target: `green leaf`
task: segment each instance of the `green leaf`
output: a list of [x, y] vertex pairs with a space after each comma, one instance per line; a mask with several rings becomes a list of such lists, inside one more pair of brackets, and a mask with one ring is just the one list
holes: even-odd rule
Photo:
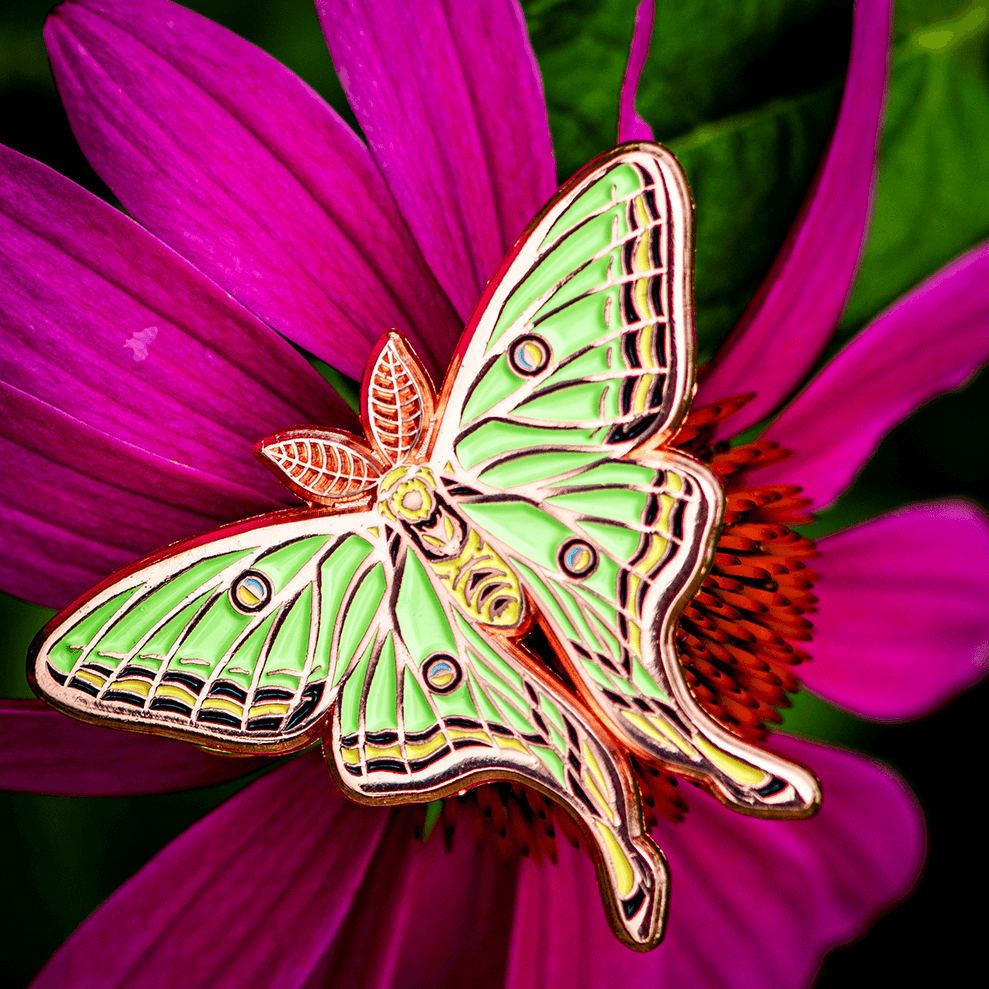
[[989, 235], [989, 84], [985, 63], [986, 40], [989, 35], [989, 12], [984, 4], [967, 7], [948, 20], [916, 25], [921, 6], [914, 4], [904, 17], [912, 30], [905, 35], [901, 28], [893, 62], [890, 97], [881, 152], [880, 173], [872, 231], [858, 280], [838, 334], [842, 339], [849, 337], [870, 318], [939, 267]]

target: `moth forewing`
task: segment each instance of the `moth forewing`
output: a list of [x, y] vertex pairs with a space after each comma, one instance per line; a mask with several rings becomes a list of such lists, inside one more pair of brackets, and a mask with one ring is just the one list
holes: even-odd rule
[[332, 623], [324, 602], [327, 573], [348, 558], [374, 553], [373, 514], [337, 515], [313, 511], [289, 511], [227, 527], [207, 537], [188, 541], [133, 564], [56, 617], [39, 633], [29, 658], [29, 676], [38, 692], [61, 710], [83, 720], [178, 738], [231, 754], [277, 754], [302, 748], [320, 734], [333, 696], [326, 641]]
[[[624, 440], [613, 437], [606, 443], [612, 454], [619, 457], [650, 435], [671, 436], [677, 429], [694, 390], [692, 290], [690, 260], [693, 251], [692, 204], [685, 178], [673, 155], [657, 144], [634, 142], [622, 145], [590, 163], [562, 187], [521, 236], [486, 289], [472, 316], [440, 393], [439, 407], [451, 410], [442, 416], [435, 446], [439, 460], [455, 452], [457, 436], [467, 423], [461, 419], [482, 374], [515, 344], [530, 337], [540, 340], [540, 324], [548, 315], [539, 311], [561, 287], [591, 271], [598, 256], [620, 248], [629, 256], [642, 239], [632, 207], [623, 235], [586, 256], [580, 253], [579, 234], [584, 224], [625, 201], [613, 187], [610, 200], [572, 219], [570, 228], [554, 229], [572, 206], [597, 186], [606, 186], [612, 170], [627, 166], [642, 175], [642, 187], [630, 195], [647, 196], [656, 217], [647, 233], [656, 233], [659, 258], [638, 269], [632, 256], [627, 276], [609, 269], [601, 283], [586, 290], [583, 297], [600, 293], [604, 322], [610, 324], [596, 344], [652, 329], [664, 339], [656, 348], [662, 362], [655, 370], [663, 378], [661, 406], [657, 405], [648, 429]], [[548, 385], [563, 358], [549, 348], [544, 365], [527, 372], [506, 404], [492, 406], [489, 414], [496, 418]], [[633, 307], [624, 322], [625, 310], [608, 304], [607, 294], [623, 282], [633, 281], [647, 293], [654, 293], [660, 304], [638, 314]], [[541, 267], [560, 271], [560, 276], [535, 297], [513, 306], [513, 297], [526, 278]], [[561, 256], [569, 250], [574, 257], [562, 263], [549, 263], [554, 251]], [[624, 415], [629, 422], [637, 417], [633, 406]]]

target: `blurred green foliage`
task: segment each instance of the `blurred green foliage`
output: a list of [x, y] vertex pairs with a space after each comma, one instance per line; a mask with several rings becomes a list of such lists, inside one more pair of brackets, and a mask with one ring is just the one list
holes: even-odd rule
[[[660, 139], [678, 154], [690, 179], [697, 206], [697, 322], [701, 356], [710, 357], [741, 314], [786, 236], [828, 139], [839, 102], [850, 40], [851, 3], [838, 0], [661, 0], [637, 105]], [[986, 4], [941, 0], [903, 0], [898, 7], [889, 102], [872, 234], [836, 346], [932, 271], [989, 234], [989, 17]], [[232, 784], [193, 793], [102, 801], [0, 794], [7, 841], [0, 846], [0, 866], [10, 891], [0, 910], [7, 984], [22, 986], [76, 924], [159, 847], [238, 788]], [[957, 797], [944, 801], [945, 789], [963, 786], [962, 768], [945, 780], [947, 758], [931, 739], [956, 751], [973, 746], [985, 687], [923, 723], [902, 729], [868, 725], [803, 693], [787, 716], [786, 728], [879, 754], [903, 767], [928, 806], [936, 844], [926, 893], [881, 926], [863, 945], [833, 958], [820, 986], [914, 981], [921, 970], [915, 956], [906, 963], [902, 941], [942, 928], [953, 943], [976, 943], [973, 919], [940, 917], [939, 905], [952, 894], [951, 875], [976, 832], [952, 814]], [[522, 0], [544, 81], [561, 180], [614, 143], [618, 100], [635, 12], [635, 0]], [[936, 401], [890, 435], [852, 490], [809, 531], [818, 536], [917, 498], [964, 494], [989, 504], [989, 468], [984, 437], [989, 390], [984, 377], [966, 391]], [[52, 83], [41, 34], [50, 0], [7, 0], [0, 15], [0, 141], [44, 161], [111, 202], [116, 202], [76, 148]], [[308, 0], [196, 0], [187, 4], [263, 47], [303, 77], [355, 127]], [[0, 690], [8, 697], [30, 696], [23, 670], [27, 645], [50, 613], [4, 596], [0, 601]], [[941, 958], [940, 982], [951, 977], [950, 963]]]

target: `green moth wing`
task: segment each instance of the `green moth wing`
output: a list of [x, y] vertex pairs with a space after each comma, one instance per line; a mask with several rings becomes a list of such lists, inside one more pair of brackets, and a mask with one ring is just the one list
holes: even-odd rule
[[709, 565], [711, 533], [720, 520], [720, 494], [715, 482], [690, 459], [669, 451], [638, 460], [602, 460], [584, 466], [577, 457], [574, 468], [538, 483], [487, 495], [461, 496], [456, 506], [512, 564], [585, 700], [634, 750], [706, 782], [723, 801], [747, 812], [772, 812], [773, 816], [805, 816], [815, 809], [819, 794], [816, 779], [802, 768], [742, 741], [719, 726], [698, 707], [684, 681], [674, 642], [676, 621]]
[[692, 389], [692, 328], [688, 258], [691, 247], [691, 206], [686, 184], [675, 158], [657, 145], [633, 144], [616, 149], [577, 175], [541, 213], [497, 275], [466, 334], [459, 359], [471, 371], [451, 377], [439, 404], [448, 404], [437, 445], [438, 457], [446, 454], [468, 470], [481, 474], [512, 451], [525, 447], [583, 450], [619, 457], [644, 440], [674, 430]]
[[29, 669], [38, 690], [57, 706], [85, 719], [173, 736], [229, 752], [283, 752], [303, 747], [318, 733], [357, 643], [378, 618], [374, 608], [366, 611], [361, 592], [383, 566], [384, 547], [374, 535], [375, 514], [338, 515], [291, 512], [267, 519], [267, 524], [233, 526], [139, 562], [53, 620], [38, 637]]
[[408, 543], [401, 539], [388, 580], [391, 620], [381, 621], [360, 645], [358, 662], [342, 689], [324, 746], [327, 758], [341, 787], [365, 803], [436, 799], [489, 779], [514, 780], [535, 788], [568, 807], [588, 835], [599, 873], [605, 905], [628, 944], [642, 949], [657, 941], [666, 907], [666, 870], [661, 854], [643, 830], [637, 795], [624, 758], [563, 692], [533, 672], [534, 660], [523, 658], [507, 639], [478, 632], [455, 608], [437, 576]]

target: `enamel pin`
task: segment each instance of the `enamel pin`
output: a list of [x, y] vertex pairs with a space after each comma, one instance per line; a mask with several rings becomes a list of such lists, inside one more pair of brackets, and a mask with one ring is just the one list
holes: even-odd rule
[[669, 447], [693, 396], [694, 358], [690, 292], [691, 204], [685, 180], [673, 156], [655, 144], [633, 142], [592, 162], [562, 188], [529, 227], [487, 287], [439, 392], [398, 333], [386, 333], [369, 359], [362, 387], [363, 438], [315, 426], [285, 430], [258, 443], [256, 453], [308, 506], [252, 519], [163, 550], [121, 571], [53, 620], [38, 638], [29, 671], [38, 693], [65, 712], [90, 721], [171, 736], [230, 753], [285, 753], [321, 739], [331, 772], [344, 793], [365, 804], [428, 802], [489, 780], [523, 783], [563, 805], [577, 821], [593, 854], [604, 904], [620, 940], [643, 951], [661, 939], [667, 904], [666, 862], [645, 830], [629, 754], [696, 780], [740, 812], [778, 818], [808, 816], [820, 802], [818, 783], [807, 770], [735, 737], [704, 714], [686, 686], [675, 643], [676, 622], [710, 566], [724, 506], [720, 484], [705, 466]]

